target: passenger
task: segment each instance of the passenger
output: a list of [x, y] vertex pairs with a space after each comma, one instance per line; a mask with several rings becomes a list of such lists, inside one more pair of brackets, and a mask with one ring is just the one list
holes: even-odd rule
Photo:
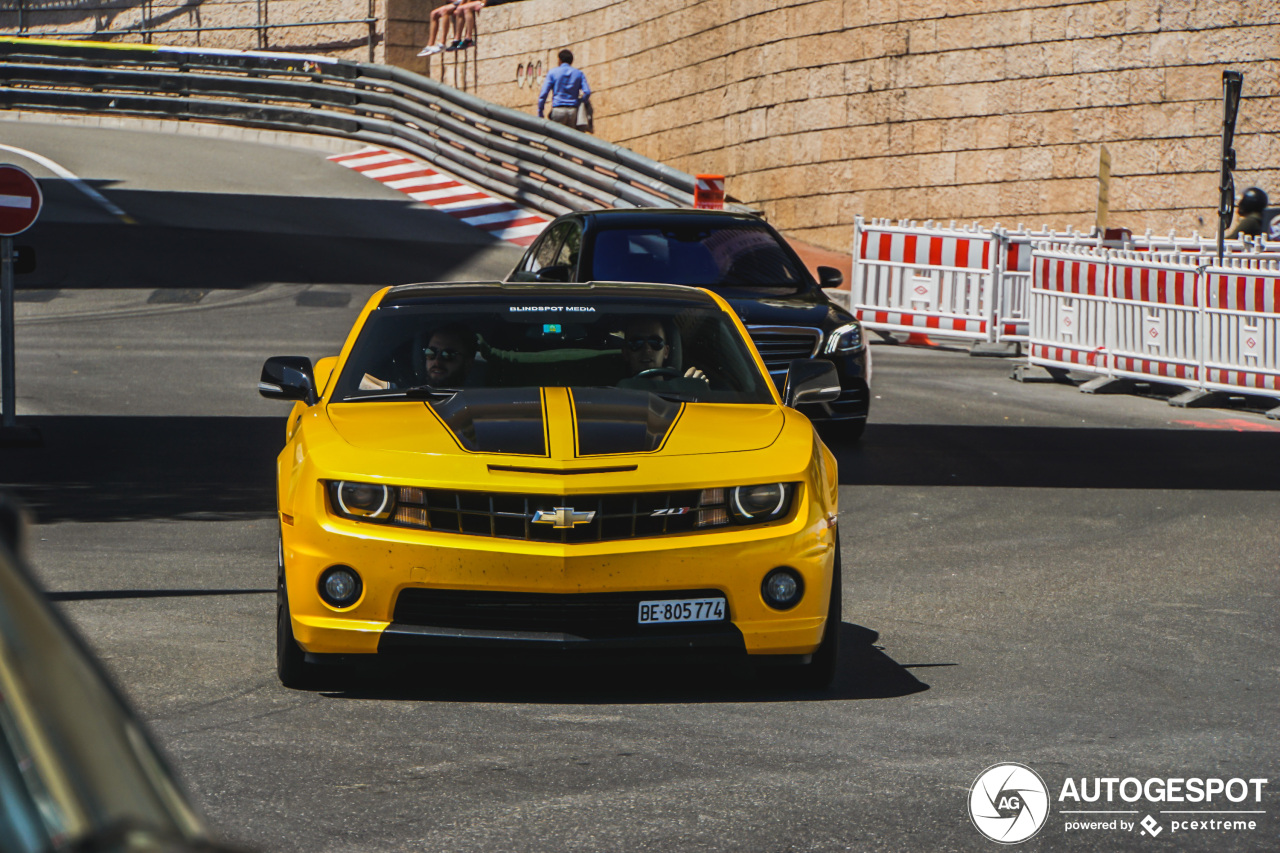
[[[670, 323], [655, 319], [637, 318], [629, 323], [624, 330], [624, 342], [621, 355], [628, 376], [617, 383], [617, 387], [644, 390], [651, 390], [670, 380], [698, 380], [702, 383], [708, 383], [705, 373], [696, 367], [690, 367], [681, 374], [677, 366], [670, 365], [675, 333]], [[692, 386], [695, 391], [700, 386]]]
[[1261, 189], [1256, 187], [1252, 187], [1245, 190], [1242, 194], [1236, 209], [1239, 218], [1236, 223], [1225, 235], [1226, 239], [1233, 239], [1243, 235], [1258, 236], [1264, 233], [1264, 213], [1268, 204], [1267, 194]]
[[[485, 7], [487, 0], [465, 0], [457, 6], [457, 11], [455, 15], [455, 33], [459, 36], [458, 40], [448, 46], [446, 50], [451, 51], [462, 50], [475, 46], [476, 26], [476, 17], [479, 10]], [[459, 14], [462, 19], [461, 24], [456, 20]]]
[[437, 387], [455, 388], [482, 381], [476, 367], [477, 335], [459, 324], [450, 324], [434, 331], [424, 344], [420, 336], [403, 348], [408, 350], [407, 358], [400, 354], [393, 356], [385, 369], [390, 380], [365, 372], [357, 388], [363, 391], [386, 390], [401, 390], [427, 384]]
[[418, 53], [418, 57], [429, 56], [445, 50], [451, 27], [457, 36], [461, 34], [462, 20], [459, 14], [459, 8], [465, 0], [449, 0], [445, 3], [432, 11], [430, 17], [427, 45]]
[[537, 106], [537, 115], [541, 118], [544, 114], [544, 109], [548, 94], [552, 95], [551, 111], [549, 117], [551, 121], [573, 128], [578, 127], [578, 108], [580, 104], [584, 105], [590, 114], [591, 109], [590, 100], [591, 90], [582, 71], [572, 66], [574, 57], [571, 51], [564, 49], [558, 53], [560, 64], [549, 72], [545, 78], [540, 93]]
[[459, 325], [448, 325], [435, 331], [422, 351], [423, 359], [423, 371], [428, 384], [438, 387], [463, 387], [470, 374], [474, 363], [477, 347], [476, 334]]

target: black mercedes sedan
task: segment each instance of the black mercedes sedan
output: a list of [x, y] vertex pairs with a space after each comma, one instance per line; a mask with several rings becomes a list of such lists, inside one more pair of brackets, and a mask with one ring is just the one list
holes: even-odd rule
[[669, 209], [616, 209], [565, 214], [554, 220], [530, 246], [507, 281], [572, 282], [609, 281], [682, 284], [706, 288], [724, 297], [739, 315], [780, 390], [792, 359], [819, 358], [835, 363], [843, 392], [835, 401], [802, 405], [799, 410], [811, 419], [828, 440], [851, 442], [861, 437], [869, 411], [871, 356], [860, 322], [823, 292], [844, 283], [840, 270], [820, 266], [817, 282], [787, 241], [764, 220], [754, 215], [715, 210]]

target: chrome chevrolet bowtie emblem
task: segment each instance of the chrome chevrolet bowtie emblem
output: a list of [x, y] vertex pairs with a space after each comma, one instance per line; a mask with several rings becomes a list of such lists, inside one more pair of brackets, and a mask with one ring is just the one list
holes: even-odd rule
[[551, 524], [556, 528], [571, 528], [578, 524], [588, 523], [594, 519], [595, 511], [576, 511], [571, 507], [557, 507], [550, 511], [540, 510], [534, 513], [533, 523]]

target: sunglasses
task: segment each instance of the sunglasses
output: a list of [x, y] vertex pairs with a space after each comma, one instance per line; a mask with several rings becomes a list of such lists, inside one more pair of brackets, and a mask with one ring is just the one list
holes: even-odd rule
[[430, 360], [437, 360], [445, 362], [451, 362], [459, 358], [461, 354], [458, 350], [439, 348], [427, 346], [423, 350], [425, 357]]
[[637, 352], [643, 349], [647, 345], [652, 351], [660, 351], [666, 347], [666, 341], [661, 337], [654, 336], [627, 340], [626, 347], [633, 352]]

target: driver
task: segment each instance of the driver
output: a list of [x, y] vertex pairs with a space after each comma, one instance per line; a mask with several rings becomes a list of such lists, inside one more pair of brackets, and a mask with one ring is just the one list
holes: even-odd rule
[[387, 380], [366, 372], [359, 383], [359, 390], [379, 390], [411, 387], [422, 382], [437, 388], [460, 388], [470, 379], [474, 379], [475, 358], [477, 350], [477, 335], [460, 324], [449, 324], [435, 330], [423, 345], [420, 341], [412, 346], [422, 348], [413, 353], [413, 366], [411, 371], [403, 371], [404, 378], [397, 380]]
[[681, 375], [677, 369], [666, 366], [671, 354], [671, 342], [674, 338], [674, 330], [669, 324], [657, 319], [638, 318], [628, 323], [624, 330], [624, 342], [621, 353], [628, 377], [618, 382], [618, 387], [643, 389], [668, 380], [682, 378], [708, 381], [703, 371], [695, 367], [690, 367]]
[[428, 383], [437, 387], [461, 387], [466, 380], [475, 360], [476, 348], [476, 335], [457, 324], [436, 329], [423, 349], [424, 369]]

